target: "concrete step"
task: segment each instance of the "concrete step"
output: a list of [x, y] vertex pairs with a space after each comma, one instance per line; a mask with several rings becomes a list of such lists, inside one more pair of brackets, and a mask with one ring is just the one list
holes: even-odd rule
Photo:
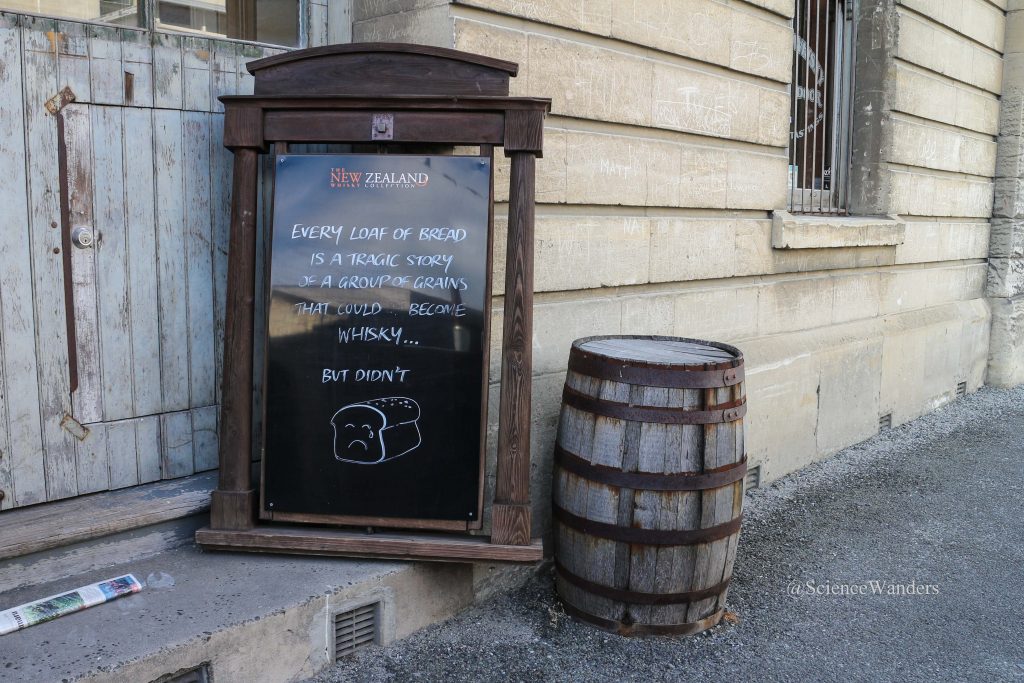
[[[371, 603], [379, 603], [377, 636], [384, 645], [451, 615], [470, 604], [481, 587], [508, 580], [508, 570], [465, 564], [414, 563], [210, 552], [189, 545], [141, 558], [0, 593], [0, 610], [111, 577], [132, 572], [145, 586], [139, 593], [0, 637], [0, 680], [26, 682], [80, 681], [112, 683], [143, 683], [205, 665], [218, 683], [238, 681], [282, 682], [306, 679], [334, 661], [334, 614]], [[530, 571], [518, 569], [518, 577]]]

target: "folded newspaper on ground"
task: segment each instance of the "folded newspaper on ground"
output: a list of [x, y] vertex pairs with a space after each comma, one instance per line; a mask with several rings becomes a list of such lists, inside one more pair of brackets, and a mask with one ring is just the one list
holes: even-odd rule
[[2, 635], [115, 599], [124, 595], [141, 591], [141, 583], [131, 574], [102, 581], [67, 592], [24, 604], [11, 609], [0, 611], [0, 635]]

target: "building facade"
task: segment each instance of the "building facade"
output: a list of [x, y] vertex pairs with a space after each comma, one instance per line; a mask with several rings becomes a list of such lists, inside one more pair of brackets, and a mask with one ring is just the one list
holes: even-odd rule
[[[749, 459], [765, 482], [935, 408], [987, 382], [1003, 386], [1020, 383], [1019, 286], [1014, 284], [1015, 199], [1019, 180], [1018, 65], [1017, 10], [1003, 2], [986, 0], [821, 2], [760, 0], [749, 2], [568, 0], [544, 3], [509, 0], [355, 2], [353, 40], [424, 42], [499, 57], [521, 64], [512, 92], [553, 98], [538, 179], [534, 408], [534, 483], [544, 501], [565, 365], [571, 339], [594, 334], [662, 334], [722, 340], [738, 345], [746, 354], [749, 404], [746, 424]], [[813, 155], [791, 144], [827, 107], [807, 107], [817, 86], [820, 99], [847, 100], [822, 138], [849, 134], [849, 154], [830, 163], [847, 178], [841, 211], [822, 211], [822, 182], [799, 170]], [[841, 81], [837, 66], [835, 30], [831, 49], [824, 37], [831, 20], [817, 17], [800, 48], [808, 17], [831, 11], [857, 27], [847, 33], [847, 92], [820, 83], [823, 77]]]
[[[0, 0], [0, 330], [0, 520], [37, 531], [0, 544], [1, 560], [203, 513], [217, 463], [217, 422], [231, 160], [222, 143], [222, 95], [252, 92], [244, 63], [285, 49], [343, 42], [415, 42], [473, 52], [519, 63], [511, 94], [553, 98], [537, 180], [532, 463], [536, 534], [549, 527], [550, 468], [567, 357], [572, 339], [597, 334], [652, 334], [704, 338], [736, 344], [746, 355], [749, 410], [745, 419], [751, 483], [767, 482], [989, 384], [1008, 387], [1024, 381], [1024, 2], [1009, 0], [300, 0], [294, 3], [216, 2]], [[124, 505], [118, 520], [63, 534], [39, 510], [86, 495], [91, 506]], [[167, 492], [156, 517], [128, 499], [148, 486]], [[503, 283], [504, 207], [499, 193], [494, 282]], [[489, 436], [496, 436], [499, 368], [494, 336]], [[186, 543], [194, 524], [152, 546]], [[501, 329], [502, 296], [495, 292], [492, 329]], [[498, 163], [496, 188], [507, 188], [508, 164]], [[0, 588], [22, 584], [0, 565]]]

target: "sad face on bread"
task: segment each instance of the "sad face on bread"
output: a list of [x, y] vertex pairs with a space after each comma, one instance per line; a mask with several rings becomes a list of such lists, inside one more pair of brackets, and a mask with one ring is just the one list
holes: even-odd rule
[[416, 449], [421, 444], [421, 436], [418, 427], [420, 408], [415, 400], [403, 397], [388, 397], [369, 400], [344, 406], [333, 415], [331, 422], [334, 432], [334, 457], [339, 461], [360, 464], [376, 464], [400, 457]]

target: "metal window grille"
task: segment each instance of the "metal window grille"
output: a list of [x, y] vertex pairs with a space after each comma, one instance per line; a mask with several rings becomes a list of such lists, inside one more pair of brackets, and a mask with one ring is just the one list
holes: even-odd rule
[[850, 151], [852, 144], [852, 100], [854, 80], [854, 49], [855, 41], [854, 0], [796, 0], [794, 23], [794, 49], [789, 157], [789, 210], [796, 213], [846, 214], [850, 190]]

